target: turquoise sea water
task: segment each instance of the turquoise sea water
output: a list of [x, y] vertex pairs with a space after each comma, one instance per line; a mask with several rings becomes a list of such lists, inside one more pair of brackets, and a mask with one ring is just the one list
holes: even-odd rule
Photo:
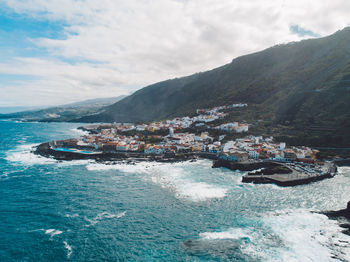
[[44, 141], [73, 137], [81, 135], [76, 129], [79, 124], [57, 123], [28, 123], [0, 122], [0, 261], [350, 261], [350, 237], [342, 234], [338, 223], [312, 211], [342, 209], [350, 198], [350, 168], [342, 167], [335, 178], [292, 188], [282, 188], [272, 185], [253, 185], [240, 183], [243, 173], [211, 168], [211, 161], [206, 160], [178, 163], [159, 163], [145, 162], [132, 165], [120, 164], [108, 165], [85, 160], [62, 162], [37, 156], [31, 153], [32, 147]]

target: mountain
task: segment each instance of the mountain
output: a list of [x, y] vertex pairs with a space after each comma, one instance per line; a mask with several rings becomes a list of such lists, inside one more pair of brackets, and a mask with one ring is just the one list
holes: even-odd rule
[[185, 77], [168, 80], [145, 87], [116, 103], [105, 108], [101, 113], [80, 118], [78, 121], [87, 122], [143, 122], [193, 114], [196, 108], [203, 108], [242, 102], [250, 105], [245, 109], [230, 112], [229, 119], [244, 120], [253, 124], [251, 131], [267, 135], [274, 135], [293, 144], [344, 146], [350, 147], [350, 41], [350, 27], [326, 37], [277, 45], [259, 52], [236, 58], [230, 63], [212, 70]]
[[33, 110], [38, 110], [44, 107], [40, 106], [13, 106], [11, 107], [0, 107], [0, 114], [9, 114], [19, 112]]
[[104, 106], [108, 105], [113, 104], [121, 100], [127, 96], [123, 95], [122, 96], [114, 97], [102, 98], [90, 99], [76, 102], [59, 106], [60, 107], [68, 107], [87, 106]]
[[0, 114], [0, 118], [4, 119], [15, 119], [23, 121], [33, 121], [54, 122], [71, 121], [84, 115], [90, 115], [98, 113], [105, 107], [110, 105], [126, 97], [127, 96], [117, 96], [119, 97], [103, 98], [91, 99], [63, 105], [37, 110], [31, 110], [19, 112], [8, 114]]

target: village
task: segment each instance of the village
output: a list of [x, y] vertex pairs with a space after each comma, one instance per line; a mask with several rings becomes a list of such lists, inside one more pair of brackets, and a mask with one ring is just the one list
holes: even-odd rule
[[[249, 123], [227, 122], [221, 121], [219, 125], [211, 124], [220, 120], [224, 120], [227, 114], [224, 110], [233, 110], [237, 108], [247, 107], [249, 105], [240, 103], [226, 106], [215, 107], [210, 109], [196, 109], [196, 116], [190, 117], [189, 116], [145, 124], [117, 123], [85, 126], [82, 129], [90, 133], [75, 139], [60, 141], [55, 141], [49, 144], [53, 150], [60, 151], [68, 151], [83, 154], [123, 152], [137, 152], [146, 155], [156, 155], [190, 153], [208, 153], [215, 154], [216, 158], [234, 162], [241, 162], [255, 160], [270, 160], [282, 162], [289, 162], [294, 161], [312, 164], [316, 162], [316, 155], [318, 151], [307, 147], [287, 147], [285, 143], [275, 143], [272, 137], [252, 136], [254, 135], [245, 136], [228, 141], [227, 136], [234, 134], [243, 134], [249, 131]], [[209, 135], [215, 131], [215, 136]]]

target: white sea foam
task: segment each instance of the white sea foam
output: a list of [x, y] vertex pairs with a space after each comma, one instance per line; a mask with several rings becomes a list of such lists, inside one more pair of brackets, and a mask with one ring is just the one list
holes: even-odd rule
[[122, 164], [109, 164], [95, 163], [91, 163], [86, 166], [86, 168], [87, 170], [92, 171], [98, 171], [115, 170], [121, 170], [122, 168]]
[[[271, 228], [273, 232], [281, 238], [285, 246], [286, 247], [280, 249], [280, 255], [279, 259], [282, 261], [332, 261], [334, 256], [347, 261], [350, 259], [350, 237], [341, 233], [341, 229], [335, 220], [330, 220], [324, 215], [309, 212], [308, 210], [297, 210], [291, 212], [289, 211], [278, 213], [272, 216], [266, 217], [263, 219], [265, 224]], [[347, 247], [344, 250], [344, 243], [347, 243]]]
[[72, 252], [72, 247], [65, 241], [63, 241], [64, 247], [66, 248], [67, 252], [67, 258], [70, 258], [71, 255], [73, 251]]
[[77, 135], [81, 136], [89, 135], [89, 132], [76, 128], [74, 128], [70, 130], [73, 131], [74, 134], [79, 134]]
[[150, 167], [151, 166], [158, 164], [154, 162], [137, 162], [139, 163], [131, 164], [121, 163], [113, 164], [93, 163], [91, 163], [86, 166], [87, 170], [92, 171], [99, 171], [114, 170], [118, 170], [125, 173], [144, 173], [146, 169]]
[[47, 229], [46, 231], [45, 229], [45, 234], [50, 235], [51, 238], [55, 236], [56, 235], [62, 234], [63, 232], [59, 230], [53, 229]]
[[280, 212], [270, 213], [262, 217], [256, 217], [258, 223], [254, 223], [254, 227], [240, 228], [230, 228], [227, 230], [216, 232], [204, 232], [199, 235], [201, 241], [210, 241], [233, 240], [241, 241], [240, 248], [242, 253], [251, 256], [254, 260], [263, 261], [333, 261], [337, 260], [342, 261], [350, 261], [350, 236], [340, 233], [343, 229], [338, 226], [338, 222], [333, 220], [328, 219], [325, 215], [314, 213], [304, 209], [298, 210], [289, 210]]
[[[176, 197], [188, 199], [194, 201], [204, 201], [216, 198], [222, 198], [226, 196], [228, 189], [227, 187], [222, 185], [211, 182], [206, 181], [205, 172], [210, 179], [210, 174], [208, 174], [206, 168], [200, 167], [203, 163], [178, 163], [174, 164], [168, 164], [149, 167], [146, 173], [151, 177], [151, 181], [162, 186], [163, 188], [167, 188], [175, 192]], [[197, 169], [201, 170], [203, 172], [201, 176], [193, 172]]]
[[[203, 182], [191, 182], [185, 181], [180, 179], [181, 180], [175, 181], [171, 181], [175, 183], [175, 189], [179, 197], [184, 197], [192, 199], [194, 201], [203, 201], [214, 198], [223, 198], [225, 197], [228, 190], [228, 189], [218, 186], [211, 185]], [[185, 183], [181, 184], [183, 182], [182, 181]]]
[[39, 145], [40, 144], [23, 144], [25, 145], [20, 145], [15, 148], [16, 149], [10, 150], [8, 151], [5, 158], [6, 160], [14, 163], [15, 164], [19, 164], [28, 166], [35, 165], [60, 164], [58, 165], [62, 166], [81, 165], [85, 165], [90, 163], [93, 161], [89, 160], [82, 160], [62, 161], [58, 161], [52, 158], [49, 158], [34, 154], [35, 147]]
[[7, 151], [7, 156], [4, 158], [8, 161], [27, 165], [44, 164], [49, 164], [56, 163], [57, 161], [53, 159], [40, 156], [33, 153], [34, 147], [40, 144], [23, 144], [25, 145], [20, 145], [15, 148], [15, 149]]
[[240, 239], [244, 238], [251, 239], [251, 234], [250, 236], [248, 230], [245, 230], [241, 228], [232, 228], [228, 230], [220, 232], [208, 232], [200, 233], [200, 237], [205, 240], [211, 240], [234, 239]]
[[123, 212], [116, 214], [112, 214], [108, 212], [103, 212], [98, 214], [95, 218], [95, 220], [101, 220], [105, 218], [109, 219], [112, 218], [120, 218], [124, 216], [125, 216], [126, 212], [125, 210], [124, 212]]
[[[140, 162], [133, 164], [119, 164], [109, 165], [97, 163], [93, 163], [86, 166], [87, 169], [91, 171], [106, 170], [117, 170], [124, 173], [141, 174], [147, 180], [159, 185], [163, 188], [168, 189], [174, 192], [176, 197], [182, 199], [188, 199], [194, 201], [203, 201], [215, 198], [221, 198], [225, 197], [228, 191], [227, 186], [219, 185], [211, 182], [201, 181], [205, 178], [203, 174], [210, 175], [208, 168], [211, 172], [211, 162], [204, 160], [193, 162], [166, 163], [148, 162]], [[198, 169], [204, 172], [199, 175], [197, 173], [197, 179], [195, 179], [193, 171]]]
[[338, 167], [338, 171], [337, 169], [339, 175], [343, 175], [348, 176], [350, 175], [350, 168], [349, 166], [346, 166], [342, 167]]
[[65, 214], [65, 217], [72, 218], [79, 217], [79, 214], [75, 213], [76, 214]]
[[89, 222], [89, 224], [85, 226], [88, 227], [92, 226], [96, 224], [100, 221], [104, 219], [110, 219], [117, 218], [117, 219], [122, 217], [125, 216], [126, 212], [126, 211], [115, 214], [113, 214], [108, 212], [104, 212], [100, 213], [97, 215], [92, 219], [90, 219], [86, 217], [85, 218], [86, 221]]

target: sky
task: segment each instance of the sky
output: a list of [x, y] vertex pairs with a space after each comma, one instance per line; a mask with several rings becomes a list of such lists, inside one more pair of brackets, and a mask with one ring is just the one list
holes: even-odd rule
[[228, 0], [84, 0], [0, 0], [0, 107], [21, 106], [44, 106], [64, 104], [93, 98], [108, 97], [130, 94], [138, 89], [153, 83], [212, 69], [230, 62], [236, 57], [265, 49], [271, 46], [309, 38], [315, 38], [329, 35], [350, 25], [350, 0], [324, 0], [320, 1], [308, 0], [252, 0], [248, 1]]

